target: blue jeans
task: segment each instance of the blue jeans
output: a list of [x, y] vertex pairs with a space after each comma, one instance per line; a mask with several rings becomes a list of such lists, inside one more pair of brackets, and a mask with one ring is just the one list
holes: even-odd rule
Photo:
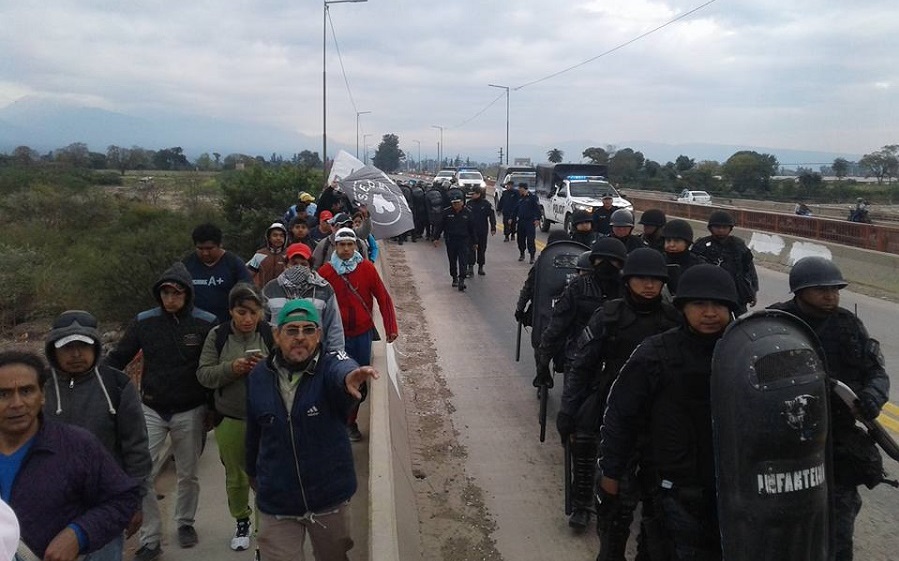
[[83, 561], [121, 561], [123, 556], [124, 538], [122, 534], [120, 536], [112, 540], [100, 549], [85, 556]]
[[370, 330], [360, 335], [345, 338], [345, 350], [347, 354], [361, 366], [371, 366], [372, 344], [372, 332]]

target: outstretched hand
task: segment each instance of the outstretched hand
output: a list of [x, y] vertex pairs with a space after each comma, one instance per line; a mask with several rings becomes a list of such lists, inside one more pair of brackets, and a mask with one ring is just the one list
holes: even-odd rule
[[370, 366], [362, 366], [349, 373], [345, 378], [345, 383], [346, 391], [356, 399], [361, 400], [362, 396], [360, 389], [361, 385], [370, 379], [377, 380], [380, 376], [376, 369]]

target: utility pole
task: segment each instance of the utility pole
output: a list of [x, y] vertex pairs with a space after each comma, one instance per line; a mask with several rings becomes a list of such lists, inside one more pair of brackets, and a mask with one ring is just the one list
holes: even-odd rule
[[507, 166], [509, 163], [509, 131], [510, 87], [501, 85], [488, 84], [489, 87], [493, 87], [497, 88], [504, 89], [506, 93], [506, 160], [505, 162]]
[[432, 125], [432, 129], [433, 128], [439, 129], [439, 139], [437, 149], [438, 147], [438, 170], [443, 164], [443, 152], [444, 148], [443, 137], [443, 132], [445, 127], [438, 125]]

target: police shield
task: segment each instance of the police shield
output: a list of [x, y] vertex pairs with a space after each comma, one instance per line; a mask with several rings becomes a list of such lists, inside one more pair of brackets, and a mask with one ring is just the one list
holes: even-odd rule
[[554, 305], [571, 279], [577, 277], [576, 263], [580, 254], [589, 249], [585, 245], [567, 240], [562, 240], [547, 245], [540, 254], [535, 264], [534, 291], [532, 305], [532, 344], [534, 348], [538, 347], [543, 332], [549, 324]]
[[831, 480], [829, 437], [829, 401], [826, 382], [827, 376], [817, 337], [805, 323], [791, 314], [773, 309], [749, 314], [730, 325], [716, 347], [712, 361], [711, 404], [718, 491], [717, 495], [723, 556], [728, 561], [779, 559], [795, 561], [827, 559], [829, 547], [828, 486]]

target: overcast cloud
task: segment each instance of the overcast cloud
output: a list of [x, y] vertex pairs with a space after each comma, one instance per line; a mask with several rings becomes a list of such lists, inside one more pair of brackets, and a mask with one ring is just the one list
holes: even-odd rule
[[[554, 78], [511, 92], [511, 142], [544, 145], [579, 139], [599, 145], [641, 140], [675, 144], [696, 142], [793, 148], [862, 154], [899, 141], [899, 32], [899, 4], [894, 0], [836, 1], [824, 0], [718, 0], [702, 10], [616, 52]], [[136, 2], [69, 0], [46, 2], [0, 1], [0, 108], [24, 96], [53, 97], [133, 115], [159, 111], [273, 125], [315, 136], [321, 134], [322, 1], [241, 0]], [[370, 0], [366, 3], [331, 4], [330, 12], [357, 108], [350, 103], [331, 34], [328, 29], [328, 135], [348, 145], [355, 144], [355, 111], [373, 111], [361, 118], [364, 133], [397, 133], [407, 151], [422, 141], [422, 155], [436, 152], [437, 125], [445, 126], [446, 155], [505, 143], [505, 99], [501, 99], [477, 118], [472, 117], [504, 92], [486, 84], [523, 85], [600, 54], [702, 4], [703, 0], [490, 0]]]

